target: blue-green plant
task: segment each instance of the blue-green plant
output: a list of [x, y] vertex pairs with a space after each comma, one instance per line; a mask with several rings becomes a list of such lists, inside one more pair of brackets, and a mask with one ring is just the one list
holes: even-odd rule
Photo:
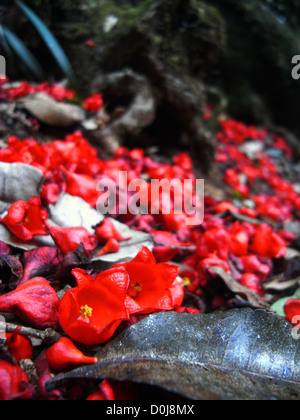
[[[71, 65], [64, 51], [54, 36], [41, 19], [37, 15], [34, 11], [33, 11], [20, 0], [15, 0], [15, 2], [35, 28], [46, 45], [66, 78], [68, 79], [72, 87], [78, 92], [78, 86], [75, 74]], [[40, 81], [45, 79], [45, 73], [38, 61], [20, 38], [5, 26], [0, 24], [0, 35], [2, 38], [2, 48], [3, 50], [3, 45], [12, 50], [35, 78]]]

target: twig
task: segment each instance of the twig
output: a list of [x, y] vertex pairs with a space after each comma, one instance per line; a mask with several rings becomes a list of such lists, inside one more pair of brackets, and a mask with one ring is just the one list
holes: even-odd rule
[[232, 211], [229, 210], [222, 213], [216, 214], [215, 217], [218, 218], [222, 218], [231, 217], [237, 220], [253, 224], [260, 225], [266, 223], [273, 227], [277, 227], [276, 226], [273, 222], [264, 220], [260, 220], [255, 218], [253, 218], [237, 213], [232, 212]]
[[[56, 343], [62, 336], [61, 334], [50, 328], [49, 328], [44, 331], [22, 326], [20, 331], [19, 334], [25, 336], [35, 338], [42, 340], [45, 344], [50, 345]], [[20, 326], [14, 324], [8, 323], [0, 322], [0, 330], [8, 332], [13, 333], [17, 327], [19, 327]]]
[[197, 247], [195, 246], [174, 245], [167, 244], [162, 242], [156, 241], [153, 235], [151, 235], [154, 243], [156, 246], [160, 246], [172, 249], [176, 249], [192, 253], [197, 251]]

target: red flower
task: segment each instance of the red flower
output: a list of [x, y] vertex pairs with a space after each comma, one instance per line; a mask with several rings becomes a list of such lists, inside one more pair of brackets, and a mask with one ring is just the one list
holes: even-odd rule
[[18, 87], [12, 88], [9, 91], [10, 95], [14, 98], [18, 98], [21, 97], [34, 93], [34, 89], [27, 81], [23, 81]]
[[187, 216], [183, 214], [175, 214], [171, 212], [170, 214], [164, 214], [157, 216], [158, 220], [160, 217], [164, 226], [168, 231], [174, 232], [178, 232], [178, 231], [183, 229], [187, 229]]
[[210, 254], [214, 253], [220, 258], [224, 260], [228, 260], [230, 250], [232, 241], [230, 236], [226, 229], [222, 228], [219, 228], [210, 230], [204, 233], [198, 243], [198, 255], [202, 257], [206, 257]]
[[241, 284], [246, 287], [252, 290], [257, 294], [260, 295], [264, 295], [265, 293], [261, 286], [260, 285], [260, 279], [254, 274], [249, 273], [245, 273], [242, 277], [240, 281]]
[[175, 310], [177, 311], [174, 312], [181, 313], [196, 314], [200, 314], [200, 311], [198, 309], [185, 307], [181, 307]]
[[57, 84], [53, 85], [55, 86], [49, 86], [48, 93], [51, 96], [57, 101], [61, 102], [62, 101], [66, 99], [69, 100], [71, 100], [75, 98], [75, 93], [73, 90], [69, 90]]
[[11, 250], [10, 249], [5, 243], [0, 241], [0, 256], [5, 255], [7, 255], [11, 254]]
[[107, 243], [110, 239], [114, 239], [118, 241], [126, 241], [132, 238], [124, 238], [117, 229], [114, 224], [110, 218], [105, 218], [102, 222], [96, 229], [96, 234], [99, 244], [103, 244]]
[[232, 227], [230, 235], [231, 235], [231, 246], [230, 248], [232, 253], [238, 256], [246, 255], [248, 253], [249, 241], [249, 237], [247, 233], [240, 223], [236, 222]]
[[112, 401], [114, 400], [119, 401], [133, 401], [138, 400], [138, 394], [137, 387], [134, 383], [125, 381], [126, 382], [119, 382], [108, 380], [103, 380], [99, 386], [99, 389], [91, 394], [87, 399], [89, 401], [103, 401], [101, 400]]
[[98, 361], [98, 359], [94, 357], [87, 357], [79, 350], [76, 347], [70, 339], [64, 337], [47, 350], [46, 355], [50, 368], [56, 371], [62, 371], [68, 369], [77, 367], [83, 365], [92, 364], [96, 364]]
[[87, 399], [89, 401], [113, 401], [115, 400], [115, 396], [113, 387], [110, 381], [106, 380], [104, 380], [99, 386], [99, 390], [92, 393]]
[[96, 47], [97, 45], [93, 40], [89, 39], [85, 41], [85, 45], [89, 47]]
[[7, 216], [0, 220], [0, 222], [6, 225], [11, 232], [21, 239], [25, 241], [30, 241], [36, 236], [47, 235], [48, 231], [45, 223], [47, 219], [47, 212], [45, 209], [41, 209], [41, 203], [39, 197], [34, 197], [27, 202], [23, 201], [18, 201], [12, 204], [8, 212]]
[[95, 94], [85, 100], [84, 103], [84, 108], [89, 111], [93, 112], [97, 112], [101, 109], [103, 105], [103, 101], [102, 96], [101, 94]]
[[224, 179], [225, 182], [233, 188], [235, 189], [239, 187], [241, 183], [240, 180], [238, 173], [239, 172], [235, 169], [228, 169], [225, 174]]
[[134, 260], [128, 263], [119, 264], [118, 267], [124, 267], [129, 275], [130, 281], [126, 303], [131, 314], [136, 313], [150, 313], [156, 310], [171, 310], [181, 305], [183, 300], [184, 293], [182, 284], [178, 285], [176, 279], [179, 271], [177, 266], [165, 263], [157, 264], [153, 254], [144, 246]]
[[253, 209], [246, 207], [244, 207], [239, 210], [241, 214], [251, 218], [254, 218], [254, 220], [257, 216], [257, 212]]
[[207, 258], [203, 259], [199, 264], [198, 273], [203, 276], [204, 270], [216, 266], [218, 266], [224, 269], [224, 271], [229, 272], [231, 271], [229, 266], [228, 263], [223, 260], [219, 258], [215, 255], [214, 254], [210, 254]]
[[263, 224], [258, 227], [251, 246], [250, 249], [254, 252], [261, 256], [272, 258], [278, 258], [282, 257], [286, 255], [286, 242], [276, 233], [272, 227], [266, 224]]
[[215, 211], [218, 215], [218, 213], [223, 213], [229, 211], [233, 213], [238, 213], [239, 211], [236, 206], [235, 207], [232, 203], [225, 201], [220, 203], [216, 206]]
[[45, 247], [41, 247], [34, 250], [25, 252], [22, 261], [24, 268], [24, 272], [22, 280], [17, 284], [20, 285], [24, 283], [28, 280], [37, 277], [46, 277], [57, 272], [59, 268], [62, 258], [59, 254], [59, 250], [56, 248]]
[[192, 161], [190, 157], [187, 153], [182, 153], [177, 156], [173, 158], [174, 163], [180, 167], [184, 170], [188, 172], [192, 171], [193, 169], [193, 165]]
[[291, 299], [286, 303], [285, 308], [286, 318], [291, 324], [296, 326], [297, 325], [300, 323], [300, 300], [295, 299]]
[[69, 228], [55, 227], [49, 227], [50, 235], [51, 235], [56, 245], [61, 251], [63, 255], [65, 255], [70, 252], [76, 251], [81, 243], [84, 245], [85, 250], [85, 254], [89, 257], [91, 252], [95, 249], [97, 245], [97, 241], [95, 236], [89, 233], [86, 228], [80, 227]]
[[73, 270], [73, 274], [77, 280], [78, 286], [66, 292], [61, 302], [59, 309], [59, 319], [62, 328], [73, 340], [86, 345], [95, 345], [103, 343], [107, 341], [112, 337], [122, 320], [128, 319], [128, 313], [124, 303], [129, 283], [128, 273], [121, 267], [109, 270], [98, 275], [95, 280], [83, 270], [77, 269]]
[[23, 400], [28, 400], [32, 398], [34, 394], [34, 388], [29, 384], [27, 375], [25, 373], [19, 366], [14, 366], [5, 361], [0, 361], [0, 400], [6, 400], [4, 401], [20, 399]]
[[262, 263], [260, 261], [256, 255], [247, 255], [249, 256], [245, 256], [241, 257], [241, 259], [243, 266], [245, 272], [255, 274], [262, 279], [261, 280], [261, 281], [265, 281], [271, 271], [271, 268], [269, 266]]
[[6, 338], [6, 345], [10, 353], [14, 358], [18, 362], [25, 359], [32, 359], [33, 355], [33, 347], [30, 340], [26, 337], [20, 335], [21, 327], [16, 327], [15, 331], [12, 333], [0, 334], [0, 337]]
[[32, 326], [39, 329], [48, 328], [56, 328], [58, 325], [58, 312], [59, 300], [55, 291], [44, 278], [37, 277], [31, 280], [29, 280], [12, 292], [11, 292], [0, 297], [0, 312], [13, 313]]
[[183, 280], [183, 282], [187, 292], [191, 293], [195, 293], [198, 289], [200, 285], [200, 281], [201, 281], [196, 271], [194, 270], [185, 270], [180, 272], [180, 276]]
[[105, 245], [101, 251], [96, 255], [101, 256], [108, 254], [116, 253], [120, 250], [120, 246], [119, 242], [115, 239], [111, 238], [113, 239], [108, 240], [107, 244]]
[[[180, 251], [179, 249], [170, 248], [166, 246], [160, 245], [156, 245], [154, 249], [153, 253], [157, 262], [168, 262], [172, 260]], [[174, 235], [169, 232], [161, 231], [154, 231], [153, 234], [154, 238], [157, 243], [160, 243], [173, 246], [179, 246], [181, 245]]]
[[55, 204], [58, 200], [61, 194], [61, 189], [60, 185], [54, 183], [50, 183], [46, 185], [43, 185], [42, 189], [41, 198], [42, 202], [44, 205]]
[[36, 371], [38, 376], [37, 388], [37, 392], [39, 397], [45, 400], [57, 400], [61, 399], [62, 392], [56, 389], [48, 393], [46, 386], [48, 381], [49, 381], [54, 377], [46, 357], [46, 353], [44, 350], [40, 355], [35, 362]]
[[77, 174], [70, 172], [63, 168], [62, 169], [66, 177], [66, 192], [71, 195], [80, 197], [90, 204], [92, 207], [96, 207], [97, 201], [100, 194], [97, 190], [97, 182], [92, 178], [90, 176]]

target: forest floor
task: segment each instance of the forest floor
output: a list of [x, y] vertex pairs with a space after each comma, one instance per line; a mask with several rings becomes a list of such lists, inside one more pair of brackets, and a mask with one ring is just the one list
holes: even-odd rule
[[[197, 172], [188, 153], [180, 152], [171, 160], [159, 156], [159, 150], [149, 151], [119, 147], [112, 158], [103, 160], [81, 131], [67, 128], [85, 117], [84, 128], [103, 123], [103, 102], [100, 95], [94, 95], [79, 106], [68, 103], [74, 96], [73, 92], [58, 86], [51, 87], [47, 84], [36, 87], [23, 83], [17, 86], [1, 85], [0, 128], [2, 134], [0, 159], [0, 399], [96, 399], [100, 400], [139, 399], [146, 388], [134, 386], [138, 382], [150, 387], [146, 391], [155, 397], [168, 398], [172, 393], [185, 398], [244, 398], [285, 399], [300, 397], [300, 371], [289, 355], [299, 353], [297, 332], [300, 316], [300, 165], [285, 139], [267, 129], [248, 125], [225, 116], [220, 117], [216, 139], [215, 165], [210, 175], [206, 177], [204, 198], [197, 194]], [[161, 192], [151, 197], [153, 181], [176, 181], [180, 188], [188, 181], [192, 181], [183, 188]], [[98, 212], [110, 203], [102, 188], [108, 178], [115, 187], [116, 199], [106, 217]], [[55, 141], [52, 128], [45, 136], [45, 124], [48, 118], [48, 123], [62, 125], [63, 138]], [[198, 210], [191, 214], [184, 205], [188, 198]], [[178, 329], [187, 336], [178, 350]], [[208, 107], [204, 118], [208, 123], [214, 111]], [[127, 191], [129, 186], [138, 181], [141, 189]], [[35, 103], [33, 94], [44, 95], [39, 103]], [[256, 376], [256, 385], [249, 385], [250, 375]], [[205, 339], [205, 329], [210, 331], [211, 339]], [[196, 345], [207, 350], [195, 352]], [[234, 372], [227, 377], [223, 369]], [[169, 370], [170, 363], [180, 367]], [[272, 384], [264, 384], [266, 375]], [[271, 357], [276, 347], [277, 359]], [[269, 334], [261, 334], [266, 327]]]

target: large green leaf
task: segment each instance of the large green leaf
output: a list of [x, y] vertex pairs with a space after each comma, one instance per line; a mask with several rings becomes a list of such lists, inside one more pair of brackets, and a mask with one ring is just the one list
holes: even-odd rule
[[78, 91], [76, 77], [73, 70], [71, 65], [67, 57], [62, 48], [54, 36], [51, 32], [36, 14], [20, 0], [15, 0], [16, 3], [21, 9], [34, 26], [46, 44], [51, 53], [65, 75], [69, 80], [73, 87]]
[[44, 80], [44, 73], [42, 68], [39, 63], [30, 51], [22, 41], [13, 33], [7, 28], [1, 25], [1, 30], [6, 40], [6, 41], [22, 61], [25, 65], [35, 77], [39, 80]]

